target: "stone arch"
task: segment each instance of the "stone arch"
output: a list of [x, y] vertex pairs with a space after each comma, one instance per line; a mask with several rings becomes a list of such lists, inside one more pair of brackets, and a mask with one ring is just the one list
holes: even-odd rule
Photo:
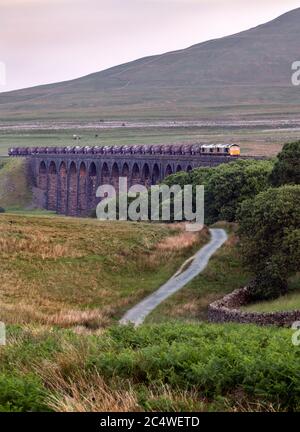
[[48, 209], [52, 211], [56, 211], [57, 209], [57, 193], [58, 189], [57, 185], [58, 181], [57, 170], [56, 165], [54, 161], [51, 161], [48, 171]]
[[87, 185], [87, 208], [91, 210], [96, 208], [97, 202], [96, 194], [97, 188], [97, 170], [96, 163], [92, 162], [89, 167]]
[[141, 178], [140, 177], [140, 169], [137, 163], [134, 163], [132, 170], [131, 179], [131, 183], [132, 185], [140, 183]]
[[151, 185], [151, 178], [149, 165], [146, 163], [145, 163], [142, 170], [142, 184], [146, 186], [146, 187], [150, 187]]
[[172, 174], [173, 174], [173, 172], [172, 168], [170, 164], [168, 164], [165, 171], [165, 175], [166, 177]]
[[119, 178], [120, 174], [118, 164], [115, 162], [112, 167], [111, 183], [115, 188], [117, 194], [118, 194], [119, 182]]
[[176, 169], [176, 173], [179, 172], [183, 171], [182, 170], [182, 166], [180, 165], [181, 164], [177, 165]]
[[106, 162], [104, 162], [102, 166], [101, 175], [101, 184], [110, 184], [110, 173], [109, 168]]
[[122, 168], [122, 176], [127, 177], [129, 176], [129, 167], [127, 163], [124, 163], [123, 167]]
[[78, 196], [78, 186], [77, 169], [76, 165], [74, 161], [72, 161], [70, 165], [69, 172], [69, 178], [68, 199], [68, 214], [74, 216], [77, 214]]
[[58, 182], [58, 213], [62, 214], [66, 214], [67, 210], [67, 168], [65, 162], [61, 162], [59, 169]]
[[122, 177], [126, 177], [127, 178], [127, 182], [129, 181], [130, 173], [129, 167], [127, 163], [124, 163], [123, 167], [122, 168]]
[[56, 165], [54, 161], [50, 161], [52, 162], [50, 163], [48, 173], [51, 174], [57, 174], [57, 170]]
[[78, 211], [80, 215], [85, 215], [87, 212], [87, 170], [86, 166], [84, 162], [81, 162], [79, 169], [79, 173], [78, 192]]
[[48, 190], [47, 189], [47, 170], [46, 165], [44, 161], [43, 161], [39, 164], [38, 181], [38, 188], [42, 189], [44, 191]]
[[155, 185], [159, 182], [160, 178], [160, 171], [158, 165], [159, 164], [155, 164], [152, 171], [152, 184]]

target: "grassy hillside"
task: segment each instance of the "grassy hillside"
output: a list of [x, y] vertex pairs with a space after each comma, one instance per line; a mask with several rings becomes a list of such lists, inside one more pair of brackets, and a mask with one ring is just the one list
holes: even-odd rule
[[300, 9], [296, 9], [266, 24], [235, 35], [198, 44], [185, 49], [151, 57], [144, 58], [72, 81], [0, 94], [0, 115], [2, 119], [10, 119], [75, 118], [79, 119], [88, 118], [100, 119], [105, 118], [192, 118], [231, 115], [257, 115], [262, 113], [270, 115], [298, 115], [300, 101], [300, 92], [291, 85], [291, 64], [298, 59], [300, 31]]
[[0, 215], [0, 263], [1, 267], [0, 320], [9, 323], [30, 323], [56, 325], [66, 327], [74, 326], [101, 327], [120, 317], [130, 307], [149, 293], [156, 289], [172, 275], [184, 261], [188, 257], [207, 240], [206, 232], [196, 234], [186, 233], [180, 226], [119, 222], [102, 222], [91, 220], [54, 217], [21, 216], [10, 214]]
[[28, 206], [31, 204], [32, 196], [29, 180], [27, 166], [24, 160], [20, 159], [2, 160], [0, 158], [0, 207], [7, 208], [23, 208]]

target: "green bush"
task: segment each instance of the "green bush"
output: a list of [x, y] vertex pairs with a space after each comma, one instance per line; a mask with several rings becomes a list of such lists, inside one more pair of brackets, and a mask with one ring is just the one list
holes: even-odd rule
[[284, 186], [280, 188], [272, 188], [257, 195], [254, 199], [245, 201], [242, 205], [239, 214], [240, 235], [243, 255], [246, 263], [257, 276], [251, 286], [253, 297], [258, 300], [278, 297], [287, 291], [287, 279], [299, 270], [300, 254], [300, 186]]
[[187, 390], [196, 389], [200, 394], [214, 400], [221, 396], [229, 395], [236, 390], [243, 391], [250, 398], [261, 398], [265, 401], [280, 403], [282, 407], [290, 409], [300, 408], [300, 374], [298, 360], [300, 353], [300, 348], [291, 344], [291, 331], [268, 328], [259, 328], [255, 326], [191, 324], [170, 323], [165, 325], [145, 326], [135, 329], [128, 327], [112, 329], [110, 333], [114, 348], [106, 352], [100, 351], [91, 356], [89, 362], [90, 369], [96, 367], [100, 374], [104, 375], [108, 380], [115, 376], [131, 380], [135, 385], [141, 384], [146, 386], [168, 384], [171, 388]]
[[[9, 344], [0, 351], [0, 411], [45, 411], [49, 394], [43, 389], [51, 387], [52, 381], [47, 382], [47, 374], [43, 374], [43, 383], [35, 375], [34, 365], [38, 362], [45, 368], [50, 364], [63, 374], [65, 381], [71, 383], [83, 377], [90, 377], [91, 383], [95, 374], [102, 376], [110, 387], [119, 388], [130, 387], [136, 394], [141, 406], [147, 409], [186, 410], [191, 408], [194, 402], [177, 399], [176, 395], [190, 390], [200, 402], [205, 397], [209, 404], [214, 407], [221, 399], [236, 403], [235, 394], [242, 395], [245, 401], [254, 401], [266, 404], [273, 403], [275, 407], [279, 406], [281, 410], [300, 410], [300, 378], [299, 363], [300, 347], [293, 345], [291, 339], [292, 331], [288, 329], [233, 324], [219, 325], [201, 323], [189, 324], [172, 322], [161, 325], [149, 325], [136, 328], [132, 326], [116, 326], [99, 335], [84, 336], [64, 331], [46, 331], [42, 333], [20, 329], [8, 332], [8, 337], [19, 343]], [[62, 356], [67, 346], [71, 353], [79, 353], [70, 359]], [[175, 397], [170, 399], [164, 391], [166, 384]], [[18, 372], [11, 368], [13, 364], [18, 366]], [[81, 360], [74, 362], [75, 357]]]
[[236, 220], [236, 215], [240, 205], [245, 200], [254, 197], [255, 195], [269, 187], [269, 180], [270, 174], [273, 168], [273, 162], [269, 161], [245, 160], [238, 160], [233, 162], [220, 165], [213, 168], [198, 168], [189, 173], [182, 173], [174, 174], [166, 178], [164, 183], [170, 186], [178, 183], [182, 188], [185, 184], [200, 185], [204, 185], [205, 189], [205, 223], [211, 224], [221, 220], [225, 220], [231, 222]]
[[240, 204], [245, 200], [254, 197], [255, 195], [269, 187], [268, 179], [273, 166], [272, 162], [268, 161], [244, 160], [240, 160], [236, 162], [217, 166], [207, 185], [207, 198], [208, 204], [207, 211], [210, 224], [221, 220], [225, 220], [231, 222], [236, 220], [236, 214]]
[[47, 411], [49, 410], [44, 402], [46, 392], [38, 378], [32, 375], [23, 376], [21, 377], [2, 373], [0, 376], [0, 412], [6, 412]]
[[1, 207], [0, 208], [0, 213], [5, 213], [5, 209]]
[[282, 150], [279, 154], [273, 170], [270, 177], [271, 183], [275, 186], [280, 186], [286, 184], [300, 184], [300, 141], [296, 142], [290, 143], [285, 144]]

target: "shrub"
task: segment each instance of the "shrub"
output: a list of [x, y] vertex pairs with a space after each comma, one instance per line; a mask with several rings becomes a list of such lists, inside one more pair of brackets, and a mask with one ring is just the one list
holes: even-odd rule
[[1, 207], [0, 208], [0, 213], [5, 213], [5, 209]]
[[162, 325], [143, 326], [139, 328], [115, 329], [110, 332], [113, 342], [109, 351], [100, 350], [89, 358], [89, 366], [92, 370], [95, 366], [100, 374], [108, 380], [116, 376], [126, 380], [128, 379], [136, 385], [167, 386], [173, 389], [192, 391], [197, 391], [200, 396], [216, 400], [221, 396], [226, 397], [237, 390], [249, 398], [261, 398], [265, 401], [278, 403], [286, 409], [295, 409], [300, 406], [300, 379], [298, 361], [300, 347], [292, 347], [291, 342], [291, 331], [273, 328], [261, 328], [249, 325], [219, 325], [170, 323]]
[[46, 393], [39, 379], [33, 375], [29, 375], [20, 377], [9, 374], [2, 373], [0, 376], [0, 411], [4, 412], [11, 411], [17, 412], [34, 411], [49, 411], [44, 402]]
[[[173, 322], [161, 325], [145, 325], [135, 329], [131, 326], [116, 326], [101, 334], [86, 336], [64, 331], [45, 331], [40, 333], [33, 329], [9, 331], [9, 335], [15, 343], [9, 344], [0, 353], [0, 411], [44, 411], [44, 400], [56, 409], [72, 407], [101, 407], [103, 392], [111, 401], [111, 406], [120, 408], [120, 399], [129, 394], [132, 401], [138, 399], [141, 407], [148, 409], [186, 410], [205, 398], [208, 403], [223, 400], [241, 403], [241, 398], [247, 403], [273, 404], [281, 410], [298, 410], [300, 406], [300, 381], [299, 364], [300, 346], [293, 346], [291, 342], [292, 331], [288, 329], [232, 324], [220, 325], [200, 323], [188, 324], [180, 322]], [[12, 364], [18, 367], [19, 372], [13, 371]], [[40, 379], [27, 372], [32, 370]], [[10, 359], [5, 357], [8, 350]], [[24, 352], [23, 356], [20, 363], [20, 355]], [[95, 401], [95, 395], [100, 397]]]
[[269, 177], [273, 167], [272, 161], [240, 160], [230, 163], [222, 164], [213, 168], [198, 168], [189, 173], [180, 173], [172, 175], [166, 178], [164, 182], [168, 185], [179, 184], [182, 188], [185, 184], [200, 185], [204, 185], [205, 189], [205, 223], [211, 224], [221, 220], [232, 222], [236, 220], [236, 213], [241, 203], [246, 199], [252, 198], [258, 193], [269, 188]]
[[270, 177], [271, 183], [275, 186], [280, 186], [286, 184], [300, 184], [300, 141], [296, 142], [290, 143], [285, 144], [282, 150], [279, 154], [273, 170]]
[[254, 299], [263, 299], [274, 298], [287, 291], [287, 281], [290, 276], [299, 270], [300, 254], [300, 186], [284, 186], [277, 189], [272, 188], [243, 203], [239, 215], [241, 243], [245, 262], [257, 276], [251, 286]]
[[207, 184], [207, 206], [208, 222], [213, 223], [219, 220], [225, 220], [231, 222], [236, 220], [236, 213], [241, 203], [246, 199], [253, 197], [258, 193], [268, 188], [268, 178], [272, 169], [272, 163], [269, 161], [257, 161], [253, 160], [249, 161], [240, 160], [234, 163], [224, 164], [216, 167], [213, 174], [210, 178]]

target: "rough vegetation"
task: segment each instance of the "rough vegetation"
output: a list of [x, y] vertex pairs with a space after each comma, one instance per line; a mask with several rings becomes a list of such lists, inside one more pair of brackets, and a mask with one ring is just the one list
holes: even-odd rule
[[8, 207], [13, 208], [23, 208], [31, 205], [32, 195], [30, 183], [30, 177], [27, 165], [25, 161], [21, 159], [13, 159], [4, 162], [0, 160], [0, 206], [4, 209]]
[[274, 328], [258, 328], [254, 326], [194, 324], [172, 323], [161, 325], [143, 326], [137, 329], [130, 327], [113, 327], [104, 333], [91, 335], [79, 335], [66, 331], [50, 331], [25, 327], [9, 327], [8, 346], [0, 348], [0, 411], [52, 410], [61, 411], [200, 411], [259, 411], [300, 410], [300, 399], [299, 348], [291, 344], [292, 331]]
[[0, 320], [9, 323], [35, 323], [70, 327], [78, 325], [95, 328], [104, 326], [120, 316], [128, 308], [157, 288], [177, 271], [178, 267], [202, 245], [208, 238], [206, 231], [195, 234], [185, 233], [181, 225], [169, 226], [122, 222], [108, 223], [91, 220], [53, 217], [19, 216], [11, 214], [0, 215], [0, 261], [1, 267]]

